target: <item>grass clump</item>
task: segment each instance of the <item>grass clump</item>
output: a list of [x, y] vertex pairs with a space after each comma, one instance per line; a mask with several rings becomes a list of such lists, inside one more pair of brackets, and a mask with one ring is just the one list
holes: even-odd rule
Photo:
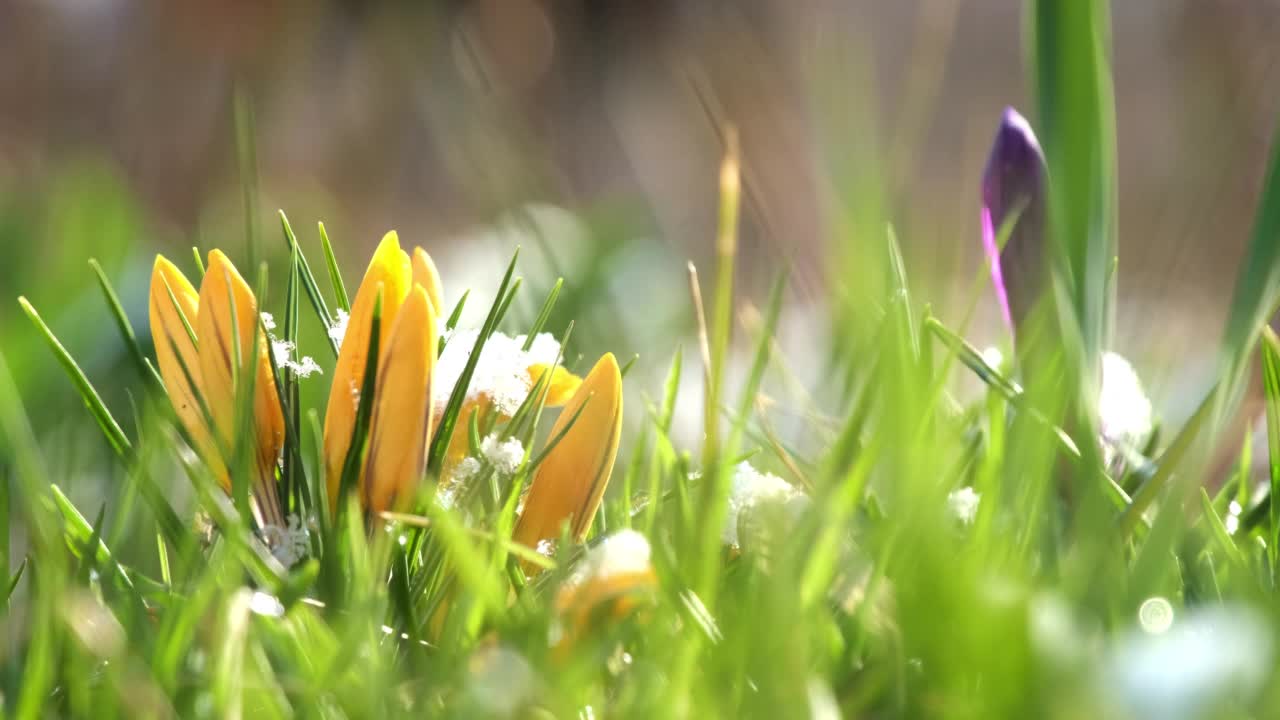
[[[576, 279], [557, 280], [529, 327], [515, 327], [509, 311], [522, 286], [514, 254], [478, 328], [459, 327], [463, 306], [442, 307], [449, 271], [388, 233], [359, 283], [348, 285], [323, 225], [318, 226], [327, 293], [286, 217], [280, 216], [289, 266], [282, 285], [271, 285], [251, 231], [248, 282], [222, 251], [196, 252], [190, 282], [177, 265], [158, 258], [150, 295], [151, 348], [131, 324], [103, 267], [91, 265], [133, 365], [129, 413], [109, 406], [30, 302], [21, 305], [84, 401], [119, 481], [94, 513], [73, 503], [29, 420], [0, 352], [0, 422], [11, 482], [0, 506], [7, 619], [0, 683], [6, 715], [94, 717], [1239, 717], [1266, 716], [1277, 697], [1277, 545], [1280, 529], [1280, 342], [1266, 324], [1280, 297], [1280, 164], [1274, 158], [1220, 351], [1219, 378], [1185, 425], [1158, 430], [1134, 369], [1109, 350], [1116, 253], [1114, 132], [1104, 2], [1032, 3], [1037, 123], [1005, 112], [975, 209], [1011, 339], [999, 355], [979, 350], [920, 297], [891, 227], [859, 243], [831, 296], [835, 330], [798, 351], [822, 356], [825, 385], [785, 401], [770, 391], [792, 352], [775, 341], [787, 290], [779, 277], [746, 335], [733, 338], [741, 157], [727, 131], [715, 256], [707, 294], [692, 271], [690, 315], [700, 332], [695, 353], [659, 347], [643, 363], [672, 359], [662, 388], [641, 388], [610, 352], [587, 364], [566, 353], [572, 326], [554, 327], [558, 298]], [[1262, 397], [1269, 442], [1245, 451], [1230, 479], [1212, 478], [1209, 462], [1246, 391]], [[688, 446], [673, 431], [683, 375], [702, 373], [700, 441]], [[299, 348], [302, 324], [315, 323], [329, 349], [317, 362]], [[1246, 470], [1253, 451], [1270, 457], [1270, 481], [1255, 486]], [[308, 401], [307, 382], [329, 387], [324, 408]], [[804, 419], [796, 429], [776, 430], [780, 408]], [[961, 374], [978, 379], [976, 397], [958, 393]]]

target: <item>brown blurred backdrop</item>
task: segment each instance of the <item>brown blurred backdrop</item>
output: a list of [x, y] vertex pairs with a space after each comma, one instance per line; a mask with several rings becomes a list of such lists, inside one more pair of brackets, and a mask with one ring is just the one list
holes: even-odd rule
[[[957, 321], [981, 261], [976, 218], [977, 181], [994, 124], [1006, 103], [1031, 111], [1022, 64], [1021, 9], [1013, 0], [618, 2], [574, 0], [480, 0], [437, 3], [257, 0], [0, 0], [0, 197], [45, 194], [68, 163], [98, 163], [136, 199], [141, 218], [135, 228], [144, 249], [243, 242], [233, 108], [238, 95], [253, 113], [262, 209], [284, 207], [300, 226], [324, 218], [352, 274], [385, 228], [441, 252], [511, 210], [537, 203], [585, 213], [602, 206], [627, 207], [628, 232], [657, 243], [669, 258], [705, 258], [714, 224], [719, 123], [731, 121], [741, 128], [749, 200], [743, 229], [749, 289], [781, 261], [795, 263], [797, 297], [818, 296], [823, 266], [842, 164], [880, 160], [886, 205], [906, 247], [910, 268], [943, 318]], [[1113, 3], [1114, 65], [1118, 121], [1121, 243], [1118, 349], [1134, 357], [1157, 396], [1171, 402], [1207, 368], [1249, 227], [1280, 95], [1280, 3], [1269, 0], [1119, 0]], [[0, 260], [62, 252], [60, 237], [37, 248], [3, 234]], [[39, 274], [7, 279], [6, 299], [41, 281]], [[683, 293], [679, 264], [671, 264], [670, 286], [645, 291]], [[984, 293], [977, 340], [994, 314]]]

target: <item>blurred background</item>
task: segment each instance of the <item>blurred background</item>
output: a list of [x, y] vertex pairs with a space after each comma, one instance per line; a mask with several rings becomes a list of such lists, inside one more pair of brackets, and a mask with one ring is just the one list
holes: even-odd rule
[[[391, 228], [434, 254], [451, 298], [474, 286], [482, 312], [515, 244], [521, 244], [526, 318], [558, 274], [568, 281], [552, 330], [577, 319], [570, 358], [612, 349], [625, 359], [639, 352], [639, 386], [655, 396], [672, 351], [691, 328], [685, 262], [692, 258], [708, 275], [723, 127], [731, 123], [740, 131], [746, 193], [741, 244], [743, 296], [761, 303], [771, 277], [784, 266], [792, 271], [781, 343], [803, 379], [815, 371], [830, 297], [842, 291], [847, 245], [882, 241], [883, 221], [894, 223], [917, 294], [946, 322], [959, 325], [979, 287], [971, 339], [980, 346], [1000, 340], [995, 304], [984, 283], [977, 223], [978, 181], [1003, 106], [1015, 105], [1035, 118], [1024, 71], [1021, 9], [1013, 0], [618, 2], [574, 0], [482, 0], [433, 3], [259, 0], [0, 0], [0, 341], [37, 427], [46, 439], [90, 427], [77, 398], [13, 299], [28, 295], [123, 418], [128, 417], [134, 378], [86, 260], [99, 258], [144, 338], [151, 256], [162, 251], [191, 269], [190, 247], [223, 247], [245, 269], [247, 219], [277, 264], [284, 248], [274, 211], [285, 209], [314, 263], [320, 258], [316, 221], [325, 222], [352, 289], [377, 238]], [[1280, 3], [1270, 0], [1125, 0], [1112, 17], [1120, 180], [1120, 259], [1116, 349], [1132, 358], [1166, 417], [1181, 417], [1201, 397], [1251, 220], [1280, 96]], [[97, 441], [57, 458], [71, 469], [104, 452]], [[302, 349], [329, 364], [318, 339]]]

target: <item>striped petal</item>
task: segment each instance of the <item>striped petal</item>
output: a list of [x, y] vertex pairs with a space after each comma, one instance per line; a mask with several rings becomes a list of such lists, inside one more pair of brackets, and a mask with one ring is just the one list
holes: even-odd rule
[[606, 353], [596, 364], [561, 413], [549, 437], [558, 438], [571, 420], [572, 425], [539, 466], [513, 537], [518, 542], [534, 548], [540, 541], [558, 537], [562, 524], [567, 522], [572, 536], [579, 540], [585, 537], [601, 500], [615, 461], [622, 421], [622, 387], [620, 371], [613, 354]]
[[[235, 449], [237, 426], [236, 409], [238, 382], [246, 382], [253, 372], [254, 433], [256, 469], [255, 494], [273, 520], [278, 520], [277, 497], [271, 484], [284, 439], [284, 422], [269, 355], [270, 350], [265, 335], [259, 331], [258, 305], [253, 292], [226, 256], [218, 249], [209, 253], [206, 272], [201, 287], [196, 329], [200, 343], [199, 362], [202, 389], [218, 436], [226, 449]], [[219, 479], [229, 488], [229, 480], [224, 476]]]
[[436, 312], [424, 288], [415, 284], [391, 328], [389, 340], [378, 367], [366, 466], [360, 485], [364, 507], [374, 513], [398, 508], [412, 499], [424, 469], [427, 440], [430, 436], [432, 416], [431, 376], [436, 357]]
[[375, 252], [353, 302], [347, 327], [335, 367], [326, 413], [323, 437], [323, 451], [328, 492], [331, 499], [337, 495], [343, 465], [351, 443], [358, 405], [359, 391], [362, 386], [372, 328], [372, 314], [381, 295], [382, 305], [379, 340], [380, 358], [385, 354], [389, 332], [413, 282], [410, 258], [400, 247], [397, 232], [386, 233]]
[[412, 260], [412, 275], [414, 283], [424, 288], [435, 312], [439, 314], [444, 312], [443, 299], [443, 288], [439, 274], [434, 263], [428, 253], [420, 247], [414, 249]]
[[199, 297], [196, 290], [178, 268], [162, 256], [157, 255], [152, 272], [149, 302], [150, 325], [160, 373], [177, 416], [190, 437], [218, 477], [225, 477], [225, 471], [210, 435], [200, 403], [200, 366], [197, 345], [193, 339], [199, 304]]

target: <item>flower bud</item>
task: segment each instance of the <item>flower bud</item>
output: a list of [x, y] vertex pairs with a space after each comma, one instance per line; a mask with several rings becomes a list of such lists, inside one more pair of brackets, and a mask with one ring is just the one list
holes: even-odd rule
[[391, 328], [389, 340], [378, 367], [365, 471], [360, 479], [360, 491], [364, 506], [371, 512], [393, 510], [412, 500], [419, 480], [423, 474], [427, 441], [431, 434], [432, 410], [431, 376], [436, 357], [436, 313], [424, 288], [415, 283]]
[[376, 250], [352, 304], [349, 319], [334, 371], [323, 431], [323, 450], [328, 494], [330, 498], [336, 498], [347, 453], [352, 440], [372, 330], [373, 313], [380, 296], [382, 305], [379, 332], [380, 359], [385, 355], [391, 328], [412, 284], [411, 258], [400, 248], [398, 234], [389, 231], [384, 237]]
[[542, 540], [553, 540], [559, 536], [561, 525], [567, 522], [573, 539], [580, 540], [586, 535], [601, 500], [615, 461], [622, 421], [622, 387], [620, 370], [613, 355], [607, 352], [596, 364], [558, 417], [549, 438], [561, 438], [538, 467], [513, 537], [517, 542], [534, 548]]
[[[1014, 109], [1006, 108], [992, 146], [982, 183], [982, 210], [981, 215], [983, 244], [991, 264], [991, 273], [1005, 321], [1017, 332], [1047, 286], [1047, 256], [1045, 247], [1046, 165], [1040, 146], [1028, 122]], [[997, 245], [999, 234], [1005, 223], [1011, 223], [1007, 240], [1001, 250]]]
[[[252, 382], [254, 459], [256, 471], [254, 494], [270, 522], [283, 522], [274, 485], [277, 462], [284, 442], [284, 420], [271, 364], [269, 343], [260, 328], [258, 304], [252, 291], [225, 255], [217, 249], [210, 251], [205, 275], [201, 286], [196, 331], [199, 343], [200, 384], [217, 434], [224, 448], [235, 449], [238, 426], [237, 404], [242, 383]], [[233, 354], [237, 347], [239, 358]]]

